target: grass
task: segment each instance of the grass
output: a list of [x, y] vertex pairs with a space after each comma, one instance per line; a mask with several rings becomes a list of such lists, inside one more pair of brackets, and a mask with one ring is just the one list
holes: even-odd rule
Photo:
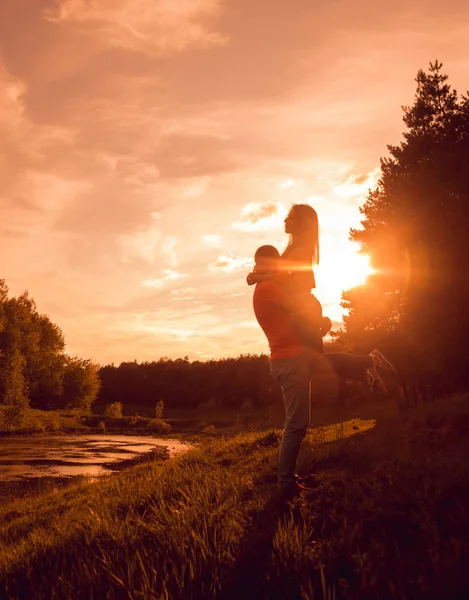
[[0, 435], [21, 435], [44, 434], [89, 433], [129, 433], [166, 435], [171, 432], [171, 426], [165, 422], [156, 418], [138, 416], [118, 418], [105, 417], [101, 415], [85, 415], [77, 409], [52, 410], [48, 411], [26, 408], [22, 416], [20, 424], [12, 426], [5, 424], [2, 418], [2, 409], [0, 405]]
[[469, 597], [469, 583], [466, 576], [469, 559], [469, 397], [458, 397], [414, 409], [402, 416], [395, 414], [372, 420], [372, 409], [367, 416], [329, 424], [310, 430], [301, 451], [299, 471], [317, 473], [315, 490], [305, 492], [285, 509], [274, 503], [276, 460], [280, 430], [239, 434], [229, 438], [215, 438], [164, 466], [156, 463], [141, 465], [101, 483], [75, 485], [56, 493], [27, 498], [0, 507], [0, 594], [5, 598], [126, 598], [130, 599], [225, 598], [384, 599], [451, 599]]
[[6, 425], [2, 419], [2, 409], [0, 405], [0, 435], [14, 434], [57, 433], [70, 431], [73, 432], [84, 432], [88, 431], [88, 427], [80, 419], [81, 415], [79, 411], [73, 410], [64, 410], [46, 411], [30, 408], [26, 408], [22, 416], [21, 424], [13, 427]]

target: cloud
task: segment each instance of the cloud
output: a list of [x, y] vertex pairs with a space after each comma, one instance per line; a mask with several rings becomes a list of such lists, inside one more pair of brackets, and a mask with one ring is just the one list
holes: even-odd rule
[[243, 220], [232, 223], [233, 228], [246, 232], [265, 231], [277, 230], [280, 226], [286, 215], [287, 211], [285, 207], [279, 202], [274, 202], [269, 201], [265, 202], [251, 202], [242, 209]]
[[45, 13], [47, 19], [54, 23], [75, 23], [104, 38], [110, 46], [123, 47], [152, 53], [185, 50], [190, 47], [198, 47], [203, 48], [227, 43], [226, 36], [210, 28], [210, 24], [220, 12], [220, 0], [98, 0], [94, 3], [87, 0], [63, 0], [58, 5], [51, 8]]
[[156, 262], [161, 247], [161, 243], [163, 236], [160, 231], [153, 229], [149, 229], [122, 236], [120, 242], [122, 253], [122, 261], [129, 262], [136, 258], [152, 264]]
[[377, 168], [368, 173], [355, 175], [355, 174], [350, 175], [345, 182], [334, 186], [334, 191], [338, 196], [347, 198], [348, 197], [367, 195], [368, 190], [376, 187], [380, 174], [380, 169]]
[[180, 288], [171, 290], [172, 300], [177, 301], [190, 301], [194, 300], [194, 293], [196, 292], [196, 288], [192, 287], [188, 287], [186, 288]]
[[200, 236], [200, 238], [204, 244], [208, 246], [215, 247], [219, 247], [221, 244], [221, 236], [217, 234], [207, 234]]
[[176, 251], [176, 247], [178, 243], [178, 239], [173, 236], [166, 236], [163, 240], [162, 245], [162, 249], [163, 253], [167, 256], [170, 266], [173, 267], [177, 266], [178, 260]]
[[443, 8], [434, 0], [396, 1], [391, 14], [371, 0], [344, 1], [338, 14], [336, 3], [299, 2], [294, 11], [289, 3], [267, 0], [0, 0], [0, 252], [3, 274], [15, 294], [29, 288], [41, 309], [63, 328], [70, 352], [104, 361], [202, 353], [218, 357], [268, 349], [261, 330], [237, 325], [253, 319], [249, 288], [244, 279], [256, 247], [263, 243], [285, 245], [283, 218], [291, 202], [307, 202], [318, 206], [323, 264], [334, 279], [334, 313], [341, 284], [327, 261], [329, 255], [343, 265], [349, 228], [360, 225], [358, 208], [375, 180], [371, 175], [389, 143], [398, 143], [403, 129], [400, 105], [413, 102], [415, 72], [435, 56], [442, 59], [456, 88], [465, 89], [469, 61], [466, 50], [468, 8], [462, 1], [448, 0]]
[[164, 286], [168, 281], [172, 281], [177, 280], [181, 278], [187, 277], [187, 274], [179, 273], [171, 269], [166, 269], [162, 271], [163, 275], [159, 278], [149, 279], [142, 281], [142, 285], [145, 287], [156, 288], [160, 288]]
[[209, 265], [209, 269], [212, 271], [220, 271], [228, 273], [238, 270], [251, 268], [253, 265], [253, 260], [252, 258], [236, 256], [230, 256], [225, 254], [221, 254], [216, 260]]

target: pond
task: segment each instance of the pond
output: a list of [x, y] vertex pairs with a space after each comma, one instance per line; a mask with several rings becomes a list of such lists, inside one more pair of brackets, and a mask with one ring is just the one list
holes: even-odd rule
[[97, 434], [99, 435], [78, 435], [35, 437], [8, 437], [0, 438], [0, 498], [18, 497], [36, 491], [55, 488], [79, 479], [94, 479], [111, 474], [147, 458], [167, 459], [183, 453], [190, 449], [192, 445], [173, 439], [158, 438], [146, 436], [112, 435]]

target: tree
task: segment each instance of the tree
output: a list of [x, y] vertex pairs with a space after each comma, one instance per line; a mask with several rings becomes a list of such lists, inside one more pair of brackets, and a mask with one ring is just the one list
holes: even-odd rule
[[89, 411], [97, 396], [101, 385], [98, 374], [98, 367], [89, 360], [67, 357], [65, 366], [62, 402], [63, 406], [68, 406], [72, 408], [78, 408], [86, 412]]
[[110, 404], [106, 405], [104, 412], [104, 417], [112, 419], [121, 419], [123, 416], [123, 404], [120, 402], [115, 402]]
[[20, 424], [25, 409], [28, 405], [27, 389], [27, 384], [23, 373], [24, 367], [24, 358], [17, 349], [12, 352], [4, 353], [0, 356], [0, 403], [3, 409], [3, 420], [9, 425], [16, 425]]
[[458, 94], [447, 82], [448, 77], [441, 72], [442, 64], [435, 60], [427, 73], [420, 70], [416, 78], [417, 86], [414, 105], [403, 108], [405, 125], [404, 140], [397, 146], [388, 146], [390, 156], [381, 160], [381, 176], [376, 189], [371, 191], [361, 211], [364, 216], [361, 229], [351, 230], [351, 239], [362, 244], [363, 251], [370, 254], [375, 273], [364, 287], [349, 291], [343, 298], [343, 305], [349, 312], [345, 319], [346, 332], [354, 345], [369, 349], [378, 343], [394, 353], [394, 359], [410, 372], [418, 371], [428, 383], [443, 373], [457, 383], [462, 381], [469, 365], [465, 350], [466, 335], [469, 331], [469, 273], [466, 256], [469, 245], [469, 230], [467, 223], [469, 204], [469, 98]]
[[8, 288], [4, 280], [0, 280], [0, 403], [3, 408], [3, 420], [10, 425], [16, 425], [20, 423], [25, 409], [28, 405], [28, 383], [25, 376], [25, 358], [21, 351], [22, 342], [21, 327], [26, 315], [24, 310], [15, 310], [17, 307], [15, 303], [8, 299]]

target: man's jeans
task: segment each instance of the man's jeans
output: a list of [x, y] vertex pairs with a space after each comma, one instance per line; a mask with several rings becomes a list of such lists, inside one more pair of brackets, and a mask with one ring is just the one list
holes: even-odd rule
[[295, 481], [295, 471], [301, 443], [306, 433], [310, 420], [311, 404], [310, 400], [311, 354], [306, 352], [293, 357], [284, 359], [270, 359], [270, 373], [281, 388], [285, 409], [285, 420], [284, 429], [280, 445], [278, 463], [278, 483], [281, 488], [286, 487]]

